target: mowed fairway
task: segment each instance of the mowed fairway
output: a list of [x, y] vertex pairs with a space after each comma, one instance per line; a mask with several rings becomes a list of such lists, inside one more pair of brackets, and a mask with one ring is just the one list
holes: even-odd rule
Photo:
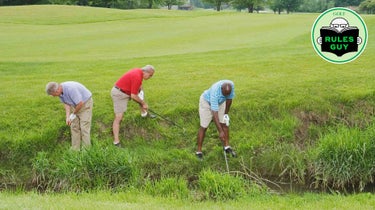
[[251, 58], [259, 48], [277, 49], [293, 41], [303, 42], [306, 38], [316, 15], [295, 15], [291, 16], [261, 15], [242, 13], [219, 13], [212, 11], [195, 11], [191, 12], [159, 10], [133, 10], [127, 11], [65, 6], [31, 6], [28, 7], [1, 8], [3, 34], [1, 34], [2, 46], [1, 61], [12, 61], [31, 62], [82, 61], [112, 60], [161, 56], [168, 56], [180, 54], [205, 53], [220, 50], [245, 49], [253, 49], [254, 54], [247, 55]]
[[[229, 11], [208, 11], [123, 10], [68, 6], [21, 6], [17, 7], [0, 7], [0, 146], [6, 147], [11, 145], [9, 150], [26, 151], [24, 157], [0, 152], [4, 165], [0, 166], [0, 171], [12, 170], [12, 165], [6, 161], [29, 163], [25, 159], [33, 156], [35, 151], [49, 150], [52, 154], [56, 146], [56, 155], [70, 147], [69, 136], [65, 123], [63, 107], [57, 98], [48, 97], [45, 92], [45, 84], [50, 81], [60, 82], [74, 80], [82, 83], [93, 92], [94, 108], [92, 131], [92, 141], [112, 145], [111, 126], [113, 114], [110, 91], [114, 83], [123, 73], [132, 68], [152, 64], [156, 69], [155, 77], [143, 83], [150, 108], [166, 115], [186, 128], [186, 135], [182, 138], [177, 138], [178, 129], [162, 124], [143, 123], [150, 127], [155, 126], [158, 133], [144, 140], [149, 144], [141, 145], [122, 136], [125, 146], [130, 148], [145, 147], [149, 150], [180, 150], [190, 154], [194, 158], [196, 131], [198, 127], [197, 106], [200, 93], [219, 79], [232, 79], [236, 86], [236, 94], [231, 113], [231, 143], [240, 154], [251, 156], [248, 151], [260, 146], [278, 144], [277, 139], [284, 142], [293, 141], [294, 129], [300, 124], [295, 114], [301, 112], [326, 113], [340, 113], [338, 104], [355, 104], [359, 101], [374, 102], [375, 78], [375, 16], [362, 15], [368, 28], [369, 39], [366, 49], [360, 57], [348, 64], [337, 65], [326, 62], [315, 53], [310, 40], [310, 30], [318, 14], [252, 14]], [[325, 196], [310, 194], [304, 197], [291, 195], [287, 197], [270, 196], [250, 198], [225, 203], [191, 203], [123, 194], [116, 195], [118, 199], [131, 202], [125, 203], [111, 200], [108, 192], [98, 195], [101, 199], [97, 200], [94, 194], [84, 195], [85, 205], [80, 207], [89, 209], [100, 208], [167, 209], [174, 208], [235, 209], [244, 207], [262, 209], [320, 209], [346, 208], [373, 209], [374, 196], [370, 194], [347, 196]], [[67, 207], [53, 206], [57, 209], [75, 208], [79, 199], [69, 194], [60, 198], [30, 194], [30, 201], [22, 195], [1, 193], [0, 208], [28, 208], [39, 205], [44, 209], [50, 208], [48, 201], [66, 203]], [[204, 144], [204, 151], [213, 164], [225, 166], [223, 162], [216, 161], [220, 149], [215, 138], [215, 130], [213, 126]], [[124, 121], [138, 122], [139, 112], [135, 104], [131, 103]], [[28, 142], [31, 148], [22, 148], [22, 142]]]

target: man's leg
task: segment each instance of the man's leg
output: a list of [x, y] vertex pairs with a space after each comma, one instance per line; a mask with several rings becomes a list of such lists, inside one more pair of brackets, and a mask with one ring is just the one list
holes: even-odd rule
[[197, 139], [197, 143], [198, 147], [197, 152], [202, 152], [202, 146], [205, 135], [207, 128], [200, 127], [198, 131]]
[[123, 116], [123, 113], [116, 113], [115, 116], [115, 118], [113, 122], [113, 128], [114, 142], [113, 142], [115, 145], [119, 143], [120, 143], [119, 136], [120, 124], [122, 120]]
[[127, 109], [127, 105], [129, 100], [130, 100], [130, 96], [123, 93], [117, 89], [113, 87], [111, 91], [111, 96], [113, 101], [115, 117], [113, 123], [113, 127], [112, 125], [114, 139], [113, 143], [117, 146], [119, 146], [120, 142], [119, 135], [120, 128], [120, 124], [122, 120], [123, 116]]
[[203, 156], [202, 151], [202, 146], [206, 131], [212, 119], [212, 114], [210, 109], [210, 105], [208, 103], [203, 97], [203, 95], [200, 96], [199, 106], [200, 126], [197, 136], [197, 146], [198, 146], [196, 154], [198, 157], [198, 158], [202, 159]]
[[80, 125], [79, 125], [80, 123], [78, 118], [73, 119], [70, 126], [71, 130], [71, 136], [72, 146], [72, 150], [79, 151], [80, 149], [81, 134]]
[[92, 111], [93, 107], [93, 100], [91, 99], [89, 99], [81, 110], [77, 115], [79, 117], [80, 123], [81, 132], [82, 142], [84, 147], [89, 148], [91, 145], [90, 130], [91, 132]]

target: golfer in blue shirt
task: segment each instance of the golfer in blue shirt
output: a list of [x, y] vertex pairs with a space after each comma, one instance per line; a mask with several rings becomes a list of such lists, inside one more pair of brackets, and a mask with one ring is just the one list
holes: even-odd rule
[[237, 155], [229, 145], [229, 115], [228, 115], [233, 99], [235, 95], [234, 88], [234, 83], [229, 80], [220, 80], [214, 84], [207, 90], [204, 91], [200, 97], [199, 104], [200, 127], [198, 131], [197, 139], [197, 143], [198, 147], [196, 154], [199, 159], [203, 159], [202, 147], [203, 141], [208, 127], [212, 120], [213, 120], [218, 131], [220, 140], [223, 142], [224, 149], [226, 153], [230, 153], [234, 158]]

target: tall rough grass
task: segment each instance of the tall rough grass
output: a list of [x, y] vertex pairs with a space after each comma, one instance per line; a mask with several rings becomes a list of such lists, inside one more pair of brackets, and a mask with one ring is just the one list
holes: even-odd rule
[[224, 200], [233, 199], [237, 199], [245, 195], [250, 187], [249, 183], [240, 177], [235, 177], [228, 174], [224, 174], [213, 171], [209, 169], [201, 171], [199, 175], [199, 179], [198, 183], [199, 189], [203, 194], [203, 199]]
[[142, 178], [154, 180], [158, 180], [164, 177], [169, 177], [173, 176], [178, 177], [182, 177], [186, 179], [193, 180], [196, 175], [200, 171], [204, 164], [201, 164], [196, 160], [194, 156], [186, 152], [175, 149], [171, 149], [171, 151], [167, 152], [163, 150], [154, 150], [146, 149], [145, 151], [137, 153], [141, 156], [138, 156], [140, 160], [137, 166], [140, 168]]
[[306, 152], [299, 150], [294, 146], [290, 144], [279, 144], [264, 150], [254, 161], [258, 168], [261, 172], [261, 174], [271, 177], [277, 175], [273, 179], [278, 182], [285, 182], [297, 184], [302, 185], [306, 183], [308, 162], [309, 161]]
[[156, 196], [171, 198], [181, 199], [185, 199], [189, 198], [190, 191], [188, 188], [188, 183], [184, 178], [174, 177], [164, 177], [159, 180], [147, 180], [144, 186], [144, 190], [151, 195]]
[[137, 171], [134, 166], [135, 166], [134, 160], [126, 151], [116, 151], [119, 149], [112, 147], [102, 148], [94, 147], [80, 152], [78, 152], [69, 150], [64, 152], [61, 157], [54, 160], [49, 159], [47, 153], [39, 153], [33, 162], [33, 183], [42, 190], [65, 191], [71, 191], [80, 192], [89, 190], [104, 189], [120, 189], [129, 187], [136, 175]]
[[374, 133], [375, 126], [371, 125], [363, 131], [357, 128], [350, 128], [343, 126], [341, 126], [321, 138], [314, 152], [315, 152], [314, 165], [315, 187], [321, 187], [325, 189], [363, 191], [366, 186], [367, 185], [374, 182], [375, 167], [375, 140]]

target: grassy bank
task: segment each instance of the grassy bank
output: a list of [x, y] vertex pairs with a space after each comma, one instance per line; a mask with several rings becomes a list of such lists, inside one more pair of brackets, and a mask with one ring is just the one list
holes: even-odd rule
[[[364, 16], [370, 36], [366, 50], [357, 60], [342, 66], [328, 63], [315, 54], [310, 42], [310, 29], [318, 14], [296, 14], [284, 15], [202, 11], [135, 10], [130, 11], [66, 6], [32, 6], [28, 7], [0, 7], [0, 72], [1, 76], [0, 93], [0, 155], [0, 177], [3, 188], [30, 188], [45, 191], [73, 191], [82, 192], [99, 189], [151, 189], [166, 180], [172, 182], [170, 189], [157, 188], [162, 192], [169, 193], [179, 189], [202, 192], [194, 198], [198, 200], [205, 196], [210, 200], [224, 194], [219, 200], [232, 199], [229, 192], [234, 189], [245, 189], [244, 194], [251, 195], [254, 189], [263, 189], [265, 184], [291, 183], [305, 186], [308, 190], [362, 191], [373, 183], [375, 157], [373, 133], [374, 123], [374, 68], [372, 59], [375, 54], [374, 38], [370, 35], [375, 31], [375, 16]], [[194, 156], [197, 129], [199, 124], [197, 105], [200, 93], [217, 80], [224, 78], [234, 80], [236, 87], [236, 95], [231, 112], [231, 143], [238, 153], [240, 158], [229, 160], [231, 177], [226, 177], [226, 167], [217, 133], [212, 125], [208, 131], [203, 147], [205, 160], [199, 163]], [[46, 96], [44, 88], [48, 81], [60, 81], [75, 80], [81, 82], [93, 92], [94, 108], [92, 131], [93, 149], [87, 152], [73, 153], [69, 150], [70, 143], [69, 130], [65, 125], [63, 108], [57, 99]], [[111, 126], [113, 118], [112, 104], [109, 92], [115, 82], [126, 70], [152, 63], [156, 68], [155, 76], [144, 83], [147, 101], [152, 109], [183, 126], [185, 131], [161, 119], [142, 119], [135, 103], [130, 103], [122, 125], [121, 139], [125, 149], [112, 148]], [[201, 181], [210, 176], [214, 182], [221, 180], [223, 175], [229, 181], [222, 183], [222, 191], [214, 189], [212, 194], [204, 195], [208, 190]], [[226, 184], [233, 183], [231, 179], [242, 180], [234, 186]]]

